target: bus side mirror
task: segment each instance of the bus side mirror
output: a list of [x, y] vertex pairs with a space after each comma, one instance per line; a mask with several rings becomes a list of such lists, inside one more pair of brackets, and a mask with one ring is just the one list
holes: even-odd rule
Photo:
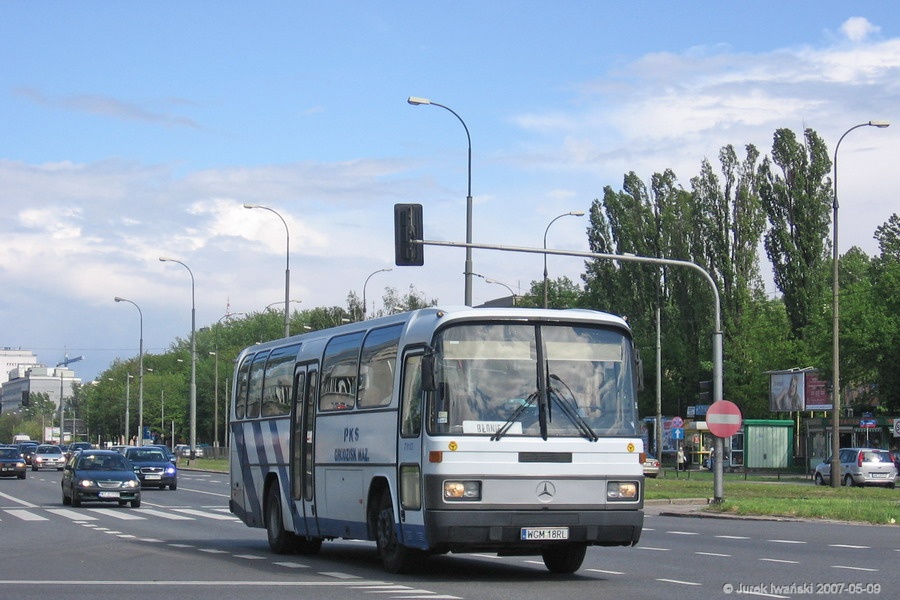
[[433, 350], [428, 349], [423, 356], [421, 366], [421, 379], [423, 391], [431, 392], [436, 390], [435, 379]]

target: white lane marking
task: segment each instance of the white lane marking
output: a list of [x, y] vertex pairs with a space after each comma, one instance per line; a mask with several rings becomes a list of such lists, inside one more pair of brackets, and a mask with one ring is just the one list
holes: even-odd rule
[[679, 580], [667, 579], [657, 579], [657, 581], [682, 585], [695, 586], [701, 586], [703, 583]]
[[789, 564], [799, 564], [799, 561], [785, 560], [781, 559], [761, 558], [757, 560], [768, 562], [780, 563]]
[[97, 518], [78, 511], [67, 509], [47, 509], [50, 513], [54, 514], [78, 521], [93, 521]]
[[137, 514], [121, 510], [106, 508], [92, 508], [88, 509], [94, 513], [112, 517], [123, 520], [146, 520], [146, 518]]
[[667, 533], [675, 535], [685, 535], [689, 536], [696, 535], [700, 535], [696, 532], [676, 531], [668, 531]]
[[839, 565], [832, 565], [832, 568], [852, 570], [870, 572], [878, 572], [878, 569], [872, 568], [859, 567]]
[[284, 567], [289, 568], [309, 568], [309, 566], [302, 564], [290, 562], [274, 562], [273, 564]]
[[747, 536], [720, 535], [713, 536], [722, 539], [743, 540], [748, 540], [751, 538]]
[[808, 542], [804, 541], [792, 540], [774, 539], [767, 540], [767, 541], [772, 543], [791, 544], [805, 544]]
[[162, 511], [151, 509], [140, 509], [142, 514], [148, 514], [153, 516], [171, 520], [195, 520], [191, 517], [176, 514], [169, 512]]
[[232, 516], [220, 515], [199, 510], [191, 509], [174, 509], [176, 512], [181, 513], [207, 518], [218, 520], [226, 520], [237, 521], [239, 520]]
[[694, 554], [707, 556], [722, 557], [730, 557], [733, 555], [728, 554], [718, 553], [706, 552], [698, 551]]
[[619, 575], [624, 575], [627, 573], [623, 572], [613, 571], [609, 570], [593, 569], [586, 569], [587, 571], [600, 573], [604, 574]]
[[4, 511], [10, 515], [18, 518], [25, 521], [50, 521], [47, 518], [33, 513], [27, 510], [21, 509], [8, 509]]
[[870, 546], [861, 545], [841, 544], [829, 544], [830, 547], [840, 548], [855, 549], [870, 549]]
[[14, 502], [27, 508], [38, 508], [38, 505], [33, 504], [29, 502], [16, 498], [13, 496], [0, 492], [0, 497], [4, 498], [10, 501]]

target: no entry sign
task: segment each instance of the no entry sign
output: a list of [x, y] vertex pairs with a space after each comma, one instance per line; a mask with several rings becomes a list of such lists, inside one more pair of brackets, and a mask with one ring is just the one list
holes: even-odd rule
[[738, 432], [742, 424], [742, 416], [739, 408], [732, 402], [725, 400], [721, 400], [712, 404], [707, 411], [706, 420], [709, 431], [714, 435], [721, 438], [726, 438], [731, 436]]

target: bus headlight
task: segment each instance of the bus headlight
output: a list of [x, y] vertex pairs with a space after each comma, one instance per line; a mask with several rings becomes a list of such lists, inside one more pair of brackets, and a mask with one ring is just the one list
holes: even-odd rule
[[444, 481], [443, 488], [443, 497], [445, 501], [481, 501], [481, 481]]
[[607, 481], [607, 501], [634, 501], [638, 499], [638, 482]]
[[403, 465], [400, 469], [400, 499], [401, 507], [408, 510], [419, 510], [421, 507], [421, 493], [420, 470], [418, 465]]

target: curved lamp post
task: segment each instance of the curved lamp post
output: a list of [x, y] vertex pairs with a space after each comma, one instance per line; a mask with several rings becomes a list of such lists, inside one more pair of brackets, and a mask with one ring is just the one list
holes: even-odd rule
[[366, 319], [367, 310], [366, 297], [366, 291], [367, 285], [372, 276], [378, 273], [383, 272], [389, 272], [393, 270], [392, 268], [385, 268], [374, 271], [366, 278], [363, 288], [362, 303], [362, 320]]
[[[139, 416], [138, 423], [138, 445], [143, 446], [143, 375], [144, 371], [143, 362], [143, 325], [142, 312], [139, 306], [134, 302], [125, 298], [115, 296], [114, 302], [125, 302], [134, 306], [139, 311], [140, 330], [139, 353], [139, 372], [138, 376], [139, 384], [139, 391], [138, 412]], [[128, 433], [128, 404], [126, 401], [126, 438]]]
[[847, 134], [856, 129], [869, 126], [881, 128], [889, 127], [890, 123], [885, 121], [870, 121], [853, 126], [843, 133], [835, 147], [833, 165], [834, 172], [833, 177], [834, 186], [833, 193], [833, 238], [832, 242], [833, 246], [833, 375], [832, 396], [833, 400], [832, 429], [831, 486], [835, 488], [840, 487], [841, 483], [837, 475], [840, 471], [840, 409], [841, 402], [839, 338], [839, 261], [838, 238], [838, 194], [837, 190], [838, 160], [838, 150], [842, 141]]
[[191, 300], [192, 304], [191, 315], [191, 370], [190, 393], [190, 450], [189, 461], [196, 459], [196, 431], [197, 409], [196, 386], [196, 337], [195, 332], [196, 326], [195, 311], [195, 280], [192, 271], [186, 264], [179, 260], [173, 258], [163, 257], [159, 257], [160, 262], [174, 262], [181, 265], [189, 272], [191, 279]]
[[[548, 309], [548, 279], [547, 254], [544, 252], [543, 259], [544, 264], [543, 275], [543, 307]], [[547, 248], [547, 236], [550, 226], [559, 219], [568, 216], [574, 216], [579, 217], [585, 214], [583, 211], [572, 211], [559, 215], [550, 221], [545, 230], [543, 238], [543, 247], [545, 251]]]
[[290, 277], [289, 259], [290, 255], [290, 234], [288, 226], [284, 218], [275, 210], [266, 206], [255, 204], [243, 204], [244, 208], [248, 209], [259, 208], [273, 213], [281, 220], [284, 225], [286, 233], [286, 258], [285, 281], [284, 319], [284, 337], [290, 337], [289, 313]]
[[[446, 106], [430, 100], [431, 99], [409, 96], [407, 102], [412, 105], [434, 105], [445, 109], [455, 116], [461, 123], [466, 133], [468, 145], [468, 187], [466, 203], [467, 208], [466, 221], [466, 244], [472, 244], [473, 209], [471, 165], [472, 163], [472, 148], [471, 139], [468, 128], [462, 118], [454, 111]], [[465, 305], [472, 307], [472, 277], [473, 273], [472, 256], [472, 248], [466, 247], [465, 278]]]
[[513, 306], [516, 306], [517, 296], [515, 292], [512, 287], [507, 284], [502, 282], [485, 276], [479, 273], [473, 273], [474, 276], [481, 278], [488, 284], [496, 284], [505, 287], [509, 292], [511, 296], [512, 300]]

